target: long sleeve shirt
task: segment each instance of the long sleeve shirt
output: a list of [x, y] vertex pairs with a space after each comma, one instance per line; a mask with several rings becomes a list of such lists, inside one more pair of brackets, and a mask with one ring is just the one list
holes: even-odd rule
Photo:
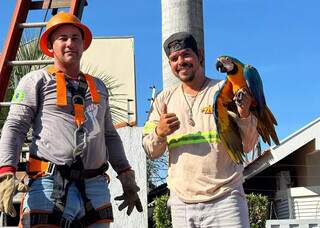
[[[48, 73], [46, 69], [43, 69], [31, 72], [21, 79], [15, 92], [7, 119], [3, 128], [0, 143], [0, 167], [7, 166], [17, 167], [19, 160], [21, 148], [24, 142], [27, 133], [30, 127], [32, 127], [32, 142], [30, 146], [30, 154], [49, 161], [59, 165], [71, 164], [74, 159], [73, 151], [76, 145], [74, 137], [74, 133], [77, 128], [74, 118], [71, 92], [67, 90], [67, 106], [63, 107], [57, 106], [56, 101], [57, 93], [55, 76]], [[82, 158], [85, 169], [96, 169], [108, 160], [117, 173], [130, 167], [125, 155], [122, 143], [120, 138], [112, 123], [107, 89], [102, 81], [98, 78], [94, 78], [95, 83], [101, 100], [98, 104], [92, 103], [89, 89], [87, 89], [85, 97], [85, 121], [84, 126], [88, 133], [87, 144], [84, 149]]]
[[[193, 203], [209, 201], [222, 195], [236, 187], [242, 184], [242, 176], [243, 166], [235, 164], [228, 155], [225, 147], [221, 141], [217, 133], [217, 128], [214, 121], [212, 104], [214, 95], [220, 88], [223, 82], [211, 79], [197, 95], [193, 98], [183, 93], [182, 86], [180, 85], [172, 87], [163, 91], [156, 97], [147, 122], [144, 127], [143, 146], [148, 156], [152, 159], [159, 158], [168, 148], [169, 158], [168, 176], [167, 181], [169, 189], [175, 193], [180, 199], [187, 203]], [[166, 104], [168, 113], [175, 113], [180, 121], [180, 128], [169, 136], [165, 137], [160, 137], [156, 134], [155, 129], [160, 120], [161, 108], [163, 104]], [[250, 150], [256, 143], [258, 134], [256, 128], [257, 120], [251, 113], [248, 118], [243, 119], [237, 118], [236, 122], [239, 126], [244, 148]], [[190, 105], [188, 105], [186, 99], [190, 99], [195, 99], [192, 108], [192, 112], [195, 126], [190, 125], [188, 121], [190, 117], [189, 112]]]

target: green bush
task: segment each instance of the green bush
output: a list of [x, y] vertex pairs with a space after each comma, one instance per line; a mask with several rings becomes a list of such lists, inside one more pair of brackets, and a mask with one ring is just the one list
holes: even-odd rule
[[167, 202], [169, 197], [168, 194], [165, 194], [165, 195], [158, 197], [155, 200], [155, 204], [153, 212], [153, 216], [154, 226], [157, 228], [170, 228], [172, 227], [171, 220], [171, 214], [170, 210], [167, 206]]
[[247, 195], [249, 213], [249, 217], [250, 227], [253, 228], [264, 228], [265, 226], [266, 221], [268, 217], [268, 208], [269, 206], [268, 197], [260, 194], [254, 194], [252, 193]]

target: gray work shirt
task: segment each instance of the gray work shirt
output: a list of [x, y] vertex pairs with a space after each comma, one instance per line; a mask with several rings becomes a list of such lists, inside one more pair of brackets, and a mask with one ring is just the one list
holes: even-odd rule
[[[2, 130], [2, 134], [0, 142], [0, 166], [10, 165], [16, 167], [19, 161], [19, 155], [27, 133], [31, 126], [33, 130], [32, 141], [30, 148], [30, 153], [59, 165], [70, 164], [73, 160], [73, 151], [75, 146], [74, 137], [74, 133], [77, 128], [74, 120], [73, 109], [71, 102], [72, 94], [67, 90], [67, 99], [68, 105], [65, 107], [56, 106], [56, 81], [54, 76], [48, 73], [46, 69], [43, 69], [31, 72], [23, 77], [20, 81], [14, 95], [7, 120]], [[88, 143], [84, 149], [82, 159], [84, 163], [85, 169], [95, 169], [101, 166], [105, 162], [109, 161], [115, 171], [119, 172], [129, 167], [125, 154], [121, 140], [112, 123], [107, 89], [102, 81], [98, 78], [94, 78], [95, 83], [100, 96], [100, 104], [92, 103], [89, 89], [87, 89], [85, 100], [85, 121], [84, 125], [88, 132]]]

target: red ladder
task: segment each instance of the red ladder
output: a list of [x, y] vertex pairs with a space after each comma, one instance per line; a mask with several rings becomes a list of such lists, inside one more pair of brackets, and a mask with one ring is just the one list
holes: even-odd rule
[[10, 26], [9, 30], [3, 49], [2, 53], [0, 57], [0, 102], [4, 101], [7, 88], [9, 83], [10, 75], [12, 71], [13, 66], [18, 65], [40, 65], [47, 64], [53, 62], [50, 60], [45, 60], [39, 61], [35, 60], [19, 61], [14, 61], [18, 50], [24, 28], [42, 27], [46, 25], [46, 22], [26, 23], [27, 16], [30, 10], [47, 10], [52, 9], [52, 13], [56, 13], [59, 8], [69, 8], [69, 12], [75, 15], [81, 19], [82, 14], [84, 6], [87, 5], [86, 0], [45, 0], [41, 1], [23, 0], [17, 0], [14, 12], [12, 17]]

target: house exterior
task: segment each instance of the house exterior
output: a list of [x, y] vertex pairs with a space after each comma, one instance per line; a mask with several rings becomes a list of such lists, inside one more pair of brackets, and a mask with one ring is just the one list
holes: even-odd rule
[[274, 146], [267, 150], [260, 156], [250, 163], [246, 165], [244, 172], [244, 188], [247, 193], [259, 193], [268, 196], [271, 201], [271, 207], [272, 217], [276, 219], [267, 222], [267, 227], [319, 227], [320, 221], [320, 117], [315, 120], [286, 138], [282, 140], [279, 146]]

